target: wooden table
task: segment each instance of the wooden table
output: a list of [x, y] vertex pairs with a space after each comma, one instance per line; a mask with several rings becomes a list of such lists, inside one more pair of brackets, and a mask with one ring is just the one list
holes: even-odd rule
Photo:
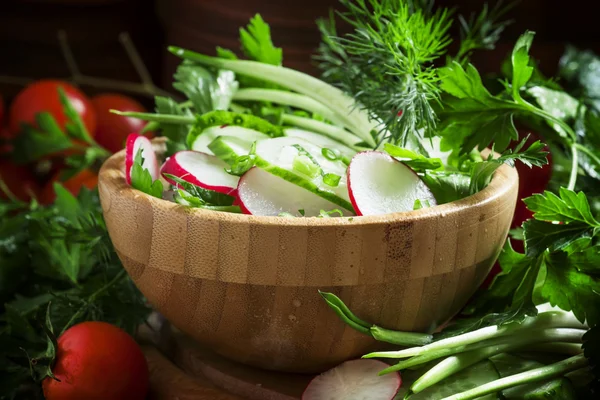
[[158, 332], [146, 331], [142, 333], [144, 351], [148, 361], [150, 372], [150, 399], [155, 400], [284, 400], [300, 400], [304, 389], [313, 376], [281, 373], [260, 370], [230, 361], [202, 347], [174, 329], [168, 324], [164, 324]]

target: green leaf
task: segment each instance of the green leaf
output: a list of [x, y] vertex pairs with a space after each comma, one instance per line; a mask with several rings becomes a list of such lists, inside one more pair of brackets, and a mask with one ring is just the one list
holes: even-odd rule
[[541, 166], [547, 163], [546, 155], [548, 154], [544, 149], [545, 145], [539, 141], [534, 142], [529, 148], [524, 151], [520, 151], [528, 139], [528, 135], [513, 149], [509, 149], [503, 152], [497, 159], [493, 159], [493, 154], [491, 153], [487, 160], [472, 164], [470, 190], [471, 194], [477, 193], [488, 185], [491, 180], [494, 173], [502, 164], [506, 164], [512, 167], [515, 165], [515, 160], [518, 160], [528, 167]]
[[17, 137], [13, 143], [14, 147], [13, 157], [16, 163], [27, 163], [38, 160], [45, 156], [57, 153], [68, 149], [72, 147], [71, 141], [62, 131], [51, 114], [46, 112], [43, 112], [36, 115], [36, 121], [39, 128], [35, 128], [29, 125], [24, 125], [24, 131]]
[[238, 58], [236, 54], [232, 51], [228, 49], [223, 48], [219, 46], [218, 45], [216, 49], [217, 57], [230, 60], [237, 60]]
[[184, 61], [179, 66], [174, 76], [176, 82], [172, 84], [174, 88], [183, 93], [192, 101], [196, 113], [201, 114], [207, 113], [214, 110], [227, 110], [231, 102], [233, 95], [237, 90], [238, 86], [234, 73], [230, 71], [219, 70], [216, 77], [205, 68]]
[[[162, 135], [168, 138], [167, 147], [167, 157], [179, 151], [186, 150], [186, 138], [191, 128], [192, 125], [160, 123]], [[192, 115], [191, 111], [187, 108], [182, 108], [173, 100], [171, 98], [156, 96], [155, 99], [156, 109], [156, 113], [163, 114], [185, 116], [191, 117]]]
[[467, 64], [466, 71], [458, 62], [454, 62], [446, 66], [438, 69], [438, 73], [441, 81], [441, 88], [446, 92], [459, 99], [477, 99], [478, 102], [485, 103], [493, 103], [495, 99], [484, 86], [479, 73], [475, 67], [471, 64]]
[[444, 204], [464, 198], [470, 195], [469, 185], [470, 181], [469, 176], [460, 174], [437, 174], [428, 172], [421, 177], [428, 187], [432, 192], [438, 204]]
[[600, 87], [598, 83], [600, 79], [600, 57], [590, 50], [580, 50], [571, 45], [568, 45], [564, 54], [560, 60], [559, 76], [576, 86], [574, 91], [579, 97], [582, 96], [585, 103], [591, 105], [595, 110], [600, 111]]
[[443, 164], [441, 158], [429, 158], [405, 148], [400, 147], [386, 142], [384, 145], [384, 150], [390, 155], [398, 159], [415, 171], [436, 170], [443, 169]]
[[[278, 66], [282, 64], [283, 54], [282, 49], [274, 46], [271, 38], [270, 27], [262, 18], [260, 14], [256, 14], [251, 20], [246, 28], [240, 28], [240, 39], [242, 50], [247, 57], [251, 60]], [[218, 56], [222, 57], [222, 53]]]
[[593, 217], [588, 200], [584, 192], [577, 193], [571, 190], [562, 187], [559, 192], [560, 197], [551, 192], [546, 191], [542, 194], [536, 194], [523, 200], [527, 206], [534, 214], [534, 218], [544, 221], [557, 221], [567, 224], [576, 222], [584, 223], [592, 227], [599, 227], [600, 223]]
[[587, 321], [590, 327], [600, 323], [600, 283], [600, 279], [594, 278], [579, 270], [575, 267], [565, 252], [557, 252], [551, 254], [546, 261], [547, 270], [545, 282], [540, 291], [541, 296], [552, 304], [557, 306], [564, 310], [571, 310], [581, 322]]
[[[568, 253], [569, 249], [565, 249], [569, 255], [569, 263], [575, 267], [579, 271], [590, 275], [594, 275], [600, 277], [600, 245], [592, 246], [585, 249], [575, 252]], [[588, 243], [592, 241], [588, 241]], [[572, 250], [572, 246], [570, 249]]]
[[475, 313], [480, 314], [484, 314], [495, 311], [500, 311], [513, 310], [521, 308], [530, 309], [533, 307], [532, 296], [534, 288], [542, 264], [542, 257], [537, 257], [533, 258], [514, 251], [509, 241], [507, 241], [500, 255], [498, 260], [503, 271], [496, 276], [488, 289], [475, 299], [473, 303], [468, 306], [466, 313], [471, 314]]
[[159, 179], [153, 180], [149, 171], [142, 167], [144, 160], [142, 155], [143, 149], [140, 148], [137, 153], [134, 160], [131, 171], [131, 186], [136, 189], [157, 198], [162, 198], [163, 190], [163, 184]]
[[73, 138], [82, 140], [87, 143], [92, 143], [93, 141], [79, 114], [65, 93], [63, 88], [59, 86], [58, 91], [59, 98], [63, 108], [64, 113], [67, 118], [65, 128], [68, 135]]
[[516, 100], [521, 98], [520, 93], [520, 89], [525, 86], [530, 79], [533, 73], [533, 67], [529, 66], [530, 62], [529, 52], [535, 33], [527, 30], [517, 41], [513, 49], [512, 56], [513, 77], [512, 81], [513, 91], [513, 96]]
[[542, 253], [548, 249], [552, 251], [560, 250], [565, 248], [573, 242], [583, 237], [592, 236], [593, 230], [589, 225], [583, 223], [577, 222], [561, 225], [533, 219], [527, 221], [523, 224], [525, 241], [526, 255], [534, 257]]
[[58, 213], [65, 218], [66, 218], [75, 226], [79, 226], [79, 219], [81, 215], [81, 212], [78, 201], [72, 194], [59, 183], [55, 183], [53, 184], [55, 195], [56, 193], [55, 205]]
[[[185, 195], [182, 195], [186, 201], [192, 202], [197, 206], [211, 205], [218, 206], [231, 206], [236, 198], [219, 192], [208, 190], [192, 184], [180, 178], [170, 174], [165, 174], [165, 177], [177, 183], [177, 187], [185, 190]], [[197, 200], [190, 200], [189, 197], [196, 198]]]

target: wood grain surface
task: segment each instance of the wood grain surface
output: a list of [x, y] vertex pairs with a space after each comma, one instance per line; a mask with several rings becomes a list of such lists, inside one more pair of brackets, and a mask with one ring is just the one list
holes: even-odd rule
[[456, 314], [485, 278], [505, 242], [516, 201], [518, 178], [515, 170], [506, 166], [500, 167], [489, 186], [478, 194], [453, 203], [411, 212], [379, 216], [331, 219], [260, 217], [192, 209], [148, 196], [129, 187], [124, 180], [124, 151], [110, 158], [100, 171], [99, 190], [109, 234], [126, 269], [145, 296], [172, 324], [202, 344], [235, 361], [272, 370], [299, 372], [321, 371], [382, 345], [349, 328], [335, 316], [318, 294], [318, 290], [336, 292], [359, 317], [388, 328], [410, 331], [432, 331]]

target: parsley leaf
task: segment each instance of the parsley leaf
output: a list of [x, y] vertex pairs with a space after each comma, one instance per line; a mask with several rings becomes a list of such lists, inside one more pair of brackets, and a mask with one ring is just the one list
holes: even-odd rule
[[470, 195], [469, 186], [470, 178], [466, 175], [455, 173], [439, 173], [427, 172], [422, 177], [422, 179], [426, 184], [433, 194], [438, 204], [443, 204], [462, 199]]
[[502, 269], [501, 273], [497, 275], [489, 288], [482, 296], [477, 297], [475, 301], [469, 305], [466, 311], [467, 314], [480, 313], [488, 313], [495, 310], [512, 310], [521, 309], [525, 310], [527, 315], [534, 315], [532, 297], [535, 282], [542, 265], [543, 257], [532, 258], [514, 251], [509, 241], [507, 241], [498, 259]]
[[[166, 156], [169, 156], [179, 151], [186, 150], [186, 139], [192, 125], [176, 124], [172, 124], [161, 122], [160, 125], [162, 135], [168, 139]], [[185, 116], [191, 117], [193, 116], [191, 112], [188, 108], [182, 108], [171, 98], [155, 96], [156, 112], [158, 114], [163, 114]]]
[[473, 194], [478, 192], [487, 186], [491, 180], [494, 173], [502, 164], [506, 164], [512, 167], [515, 163], [515, 160], [518, 160], [528, 167], [541, 166], [548, 163], [546, 156], [548, 154], [544, 149], [545, 145], [539, 141], [534, 142], [525, 151], [520, 151], [530, 136], [526, 136], [514, 149], [508, 149], [499, 157], [494, 160], [492, 151], [486, 160], [472, 164], [470, 187], [470, 193]]
[[72, 144], [70, 140], [60, 128], [51, 114], [47, 112], [43, 112], [36, 115], [36, 121], [38, 128], [28, 125], [24, 125], [24, 132], [18, 136], [13, 143], [14, 147], [13, 157], [17, 163], [28, 163], [39, 159], [45, 156], [57, 153], [71, 148]]
[[541, 296], [552, 304], [557, 306], [564, 310], [572, 310], [576, 317], [582, 322], [586, 321], [591, 327], [600, 323], [600, 309], [598, 305], [600, 302], [600, 280], [589, 275], [579, 270], [565, 252], [557, 252], [551, 254], [546, 260], [546, 277], [543, 285], [540, 290]]
[[573, 85], [576, 97], [583, 97], [585, 103], [590, 105], [600, 112], [600, 87], [598, 83], [600, 79], [600, 58], [590, 50], [579, 50], [573, 46], [569, 45], [561, 58], [560, 63], [559, 75]]
[[153, 180], [149, 171], [142, 167], [144, 160], [142, 155], [143, 149], [140, 148], [135, 156], [131, 171], [131, 186], [136, 189], [150, 195], [158, 198], [162, 198], [163, 190], [163, 184], [159, 179]]
[[190, 99], [194, 106], [196, 113], [203, 114], [215, 110], [227, 110], [231, 102], [233, 96], [238, 87], [238, 83], [235, 79], [234, 73], [230, 71], [218, 71], [216, 77], [206, 69], [198, 65], [185, 61], [183, 61], [179, 66], [174, 76], [176, 82], [173, 83], [173, 87], [184, 94]]
[[514, 103], [492, 96], [483, 85], [478, 71], [470, 64], [464, 69], [457, 61], [438, 70], [441, 81], [441, 88], [450, 95], [443, 98], [443, 109], [438, 112], [440, 119], [439, 128], [443, 147], [458, 149], [463, 153], [468, 153], [474, 148], [482, 149], [489, 146], [493, 141], [496, 151], [504, 151], [511, 141], [518, 139], [518, 134], [514, 125], [513, 115], [519, 109]]
[[526, 33], [520, 36], [515, 45], [513, 50], [511, 59], [512, 61], [512, 82], [513, 98], [516, 100], [521, 98], [520, 92], [521, 88], [525, 86], [528, 83], [532, 76], [534, 68], [530, 64], [530, 59], [529, 52], [535, 33], [528, 30]]
[[68, 136], [85, 141], [87, 143], [93, 143], [93, 141], [79, 114], [66, 95], [63, 88], [59, 86], [58, 90], [59, 98], [63, 108], [65, 116], [68, 118], [65, 126]]
[[[180, 178], [170, 174], [165, 174], [165, 176], [177, 183], [177, 188], [186, 192], [182, 196], [185, 200], [192, 203], [197, 207], [205, 205], [231, 206], [235, 200], [234, 197], [214, 191], [208, 190], [192, 184]], [[192, 201], [189, 197], [197, 199]]]
[[581, 222], [593, 227], [600, 227], [600, 223], [595, 219], [591, 213], [590, 206], [586, 195], [582, 192], [577, 193], [562, 187], [559, 192], [560, 197], [551, 192], [546, 191], [542, 194], [536, 194], [523, 200], [529, 209], [534, 212], [534, 218], [544, 221], [558, 221], [566, 224], [576, 222]]
[[242, 50], [247, 57], [252, 60], [264, 63], [278, 66], [282, 64], [283, 56], [282, 49], [274, 46], [271, 38], [270, 27], [262, 18], [260, 14], [256, 14], [250, 21], [249, 25], [245, 28], [240, 28], [240, 38]]
[[553, 251], [563, 249], [576, 240], [585, 237], [592, 236], [593, 230], [589, 225], [580, 223], [573, 223], [561, 225], [532, 219], [527, 221], [523, 224], [526, 253], [529, 256], [534, 257], [542, 253], [547, 249]]

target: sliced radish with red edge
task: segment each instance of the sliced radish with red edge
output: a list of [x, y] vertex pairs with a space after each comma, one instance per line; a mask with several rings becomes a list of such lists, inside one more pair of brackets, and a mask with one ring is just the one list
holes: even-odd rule
[[346, 215], [352, 215], [350, 212], [302, 187], [297, 185], [257, 167], [253, 167], [242, 176], [239, 182], [237, 193], [242, 211], [247, 214], [266, 216], [277, 216], [283, 213], [288, 213], [298, 217], [303, 216], [310, 217], [319, 215], [321, 210], [328, 211], [338, 209]]
[[192, 151], [180, 151], [169, 158], [162, 167], [161, 172], [164, 178], [172, 184], [176, 186], [176, 183], [167, 177], [166, 174], [172, 175], [202, 188], [230, 195], [234, 194], [238, 185], [239, 177], [228, 174], [225, 170], [229, 168], [229, 165], [215, 156], [200, 152]]
[[309, 383], [302, 396], [302, 400], [393, 400], [401, 385], [401, 376], [396, 372], [380, 376], [377, 374], [382, 370], [390, 366], [378, 360], [364, 359], [348, 361], [316, 377]]
[[143, 150], [141, 154], [143, 159], [142, 168], [148, 170], [154, 181], [160, 177], [158, 161], [151, 141], [146, 137], [132, 132], [127, 138], [126, 143], [125, 172], [127, 184], [131, 184], [131, 171], [137, 154], [140, 149]]
[[348, 168], [348, 184], [350, 199], [358, 215], [378, 215], [398, 212], [413, 211], [416, 199], [424, 203], [433, 206], [437, 204], [436, 200], [432, 193], [427, 186], [414, 171], [402, 163], [385, 153], [376, 151], [366, 151], [357, 154], [352, 159]]

